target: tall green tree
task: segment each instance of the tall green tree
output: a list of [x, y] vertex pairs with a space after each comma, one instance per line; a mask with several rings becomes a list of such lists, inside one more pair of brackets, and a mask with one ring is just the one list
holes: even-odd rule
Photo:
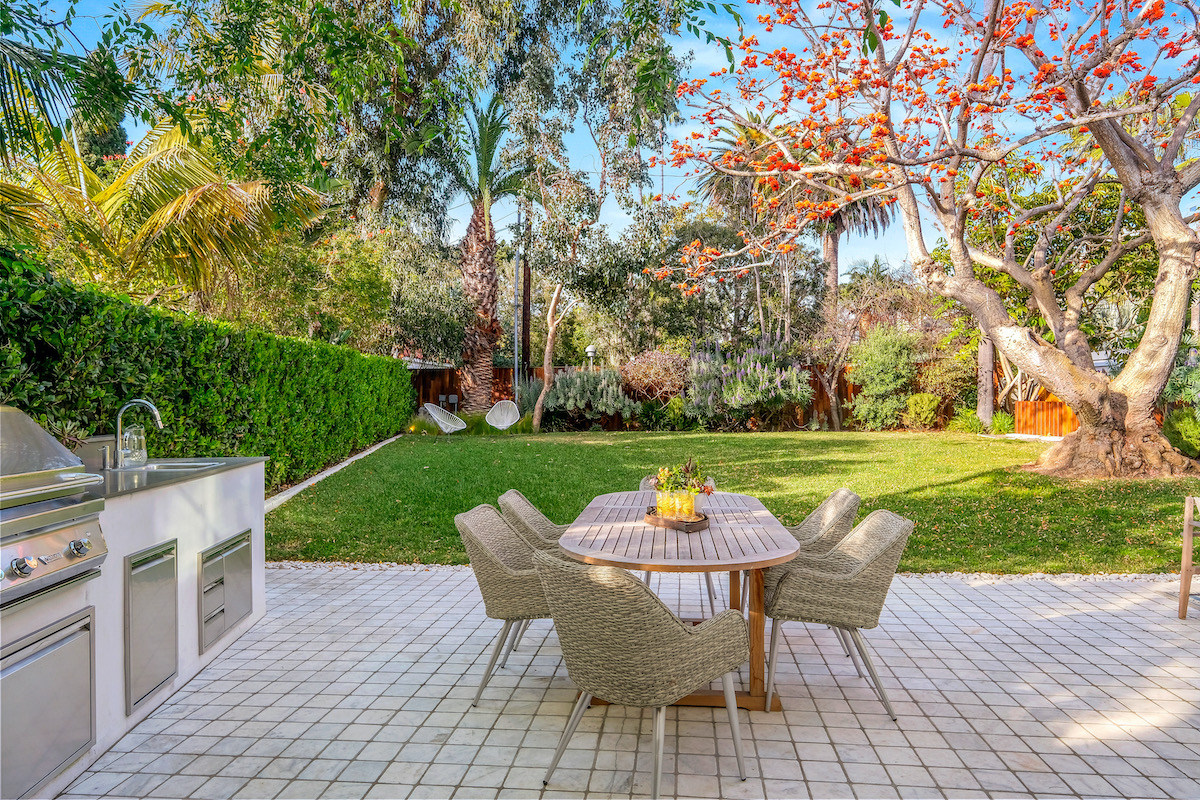
[[469, 412], [489, 408], [492, 385], [492, 354], [501, 332], [497, 311], [496, 235], [492, 214], [493, 204], [499, 199], [524, 193], [530, 171], [526, 166], [505, 164], [503, 146], [508, 129], [508, 114], [499, 95], [494, 93], [484, 108], [472, 107], [458, 133], [451, 140], [451, 155], [448, 166], [454, 188], [468, 197], [473, 210], [462, 245], [461, 268], [464, 292], [475, 308], [475, 316], [466, 334], [461, 381], [463, 408]]

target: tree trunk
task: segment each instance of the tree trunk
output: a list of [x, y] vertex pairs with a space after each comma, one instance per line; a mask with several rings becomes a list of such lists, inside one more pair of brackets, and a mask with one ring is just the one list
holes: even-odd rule
[[980, 340], [977, 359], [977, 416], [986, 428], [991, 426], [994, 412], [994, 403], [995, 399], [993, 383], [994, 363], [994, 351], [992, 341], [985, 335]]
[[826, 264], [824, 281], [825, 289], [823, 305], [826, 321], [831, 322], [836, 318], [836, 312], [838, 301], [840, 231], [833, 225], [829, 223], [821, 233], [822, 256]]
[[495, 238], [491, 220], [484, 203], [476, 204], [463, 241], [461, 265], [464, 293], [475, 308], [475, 318], [466, 332], [462, 374], [462, 410], [469, 412], [486, 411], [490, 406], [492, 391], [492, 353], [501, 331], [497, 315], [497, 301], [498, 285], [495, 267]]
[[532, 419], [532, 428], [534, 433], [540, 434], [545, 402], [554, 380], [553, 363], [553, 353], [558, 324], [562, 320], [557, 317], [557, 308], [563, 288], [563, 284], [559, 283], [556, 287], [547, 311], [547, 329], [543, 360], [544, 379], [543, 386], [534, 407]]
[[840, 402], [838, 395], [838, 386], [840, 369], [831, 370], [828, 366], [823, 367], [818, 364], [815, 368], [818, 379], [830, 400], [830, 417], [829, 422], [831, 431], [842, 431], [842, 424]]
[[531, 292], [532, 278], [531, 264], [528, 255], [528, 245], [532, 237], [532, 214], [527, 212], [525, 234], [526, 254], [522, 268], [522, 284], [521, 339], [520, 351], [521, 355], [521, 370], [524, 378], [531, 378], [530, 357], [531, 343], [530, 339], [531, 331]]
[[754, 269], [754, 277], [756, 297], [756, 305], [759, 324], [760, 336], [765, 339], [767, 332], [761, 284], [761, 280], [760, 269], [756, 266]]

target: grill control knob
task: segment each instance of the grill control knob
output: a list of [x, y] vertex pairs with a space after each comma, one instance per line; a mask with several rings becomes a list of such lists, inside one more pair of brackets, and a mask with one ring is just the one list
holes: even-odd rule
[[17, 577], [28, 577], [38, 565], [38, 562], [32, 558], [14, 558], [10, 564], [10, 568]]
[[89, 539], [86, 537], [71, 541], [68, 545], [68, 549], [71, 554], [78, 557], [83, 557], [94, 547]]

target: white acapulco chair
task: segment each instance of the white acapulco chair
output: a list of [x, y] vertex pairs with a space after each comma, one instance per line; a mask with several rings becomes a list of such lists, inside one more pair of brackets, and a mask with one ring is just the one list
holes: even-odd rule
[[518, 407], [513, 401], [505, 399], [497, 402], [489, 411], [485, 417], [486, 422], [492, 427], [498, 430], [505, 430], [519, 421], [520, 417], [520, 412]]
[[436, 405], [427, 402], [423, 407], [442, 431], [447, 434], [451, 434], [466, 427], [464, 421], [454, 414]]

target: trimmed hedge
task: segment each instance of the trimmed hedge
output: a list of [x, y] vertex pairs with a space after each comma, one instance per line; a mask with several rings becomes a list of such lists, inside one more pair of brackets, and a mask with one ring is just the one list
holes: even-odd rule
[[[147, 444], [152, 457], [233, 456], [267, 456], [266, 481], [268, 489], [298, 481], [403, 429], [416, 407], [410, 375], [403, 362], [324, 343], [275, 336], [222, 323], [161, 312], [60, 281], [0, 250], [0, 402], [25, 410], [54, 433], [82, 436], [113, 432], [118, 408], [130, 398], [145, 397], [161, 410], [165, 431], [147, 425]], [[144, 412], [130, 411], [126, 423], [148, 423]]]

